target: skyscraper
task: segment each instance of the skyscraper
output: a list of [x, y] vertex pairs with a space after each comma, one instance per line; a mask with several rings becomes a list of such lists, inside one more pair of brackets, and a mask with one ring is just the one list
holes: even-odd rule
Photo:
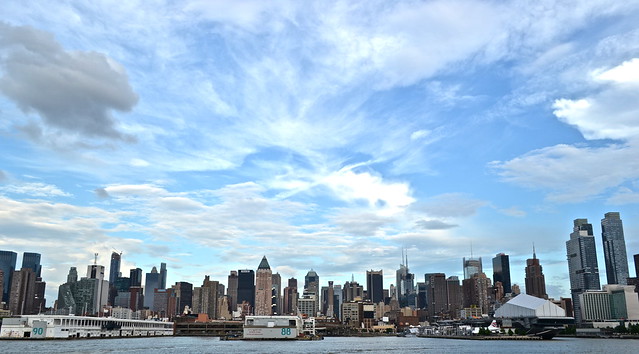
[[160, 274], [160, 289], [166, 289], [167, 279], [167, 270], [166, 263], [161, 263]]
[[12, 278], [11, 291], [9, 305], [9, 309], [12, 315], [29, 315], [34, 314], [34, 310], [33, 306], [35, 301], [35, 283], [36, 279], [35, 272], [30, 268], [23, 268], [17, 272], [15, 270]]
[[628, 262], [622, 222], [619, 212], [607, 212], [601, 222], [603, 247], [606, 269], [607, 280], [608, 284], [614, 284], [627, 285], [627, 279], [629, 276]]
[[10, 293], [12, 280], [16, 265], [17, 257], [17, 253], [10, 251], [0, 251], [0, 270], [2, 271], [3, 275], [2, 301], [8, 304], [9, 302]]
[[29, 268], [33, 270], [37, 279], [41, 277], [41, 255], [38, 253], [24, 252], [22, 262], [22, 268]]
[[176, 282], [174, 286], [173, 285], [174, 292], [176, 299], [176, 314], [181, 315], [188, 305], [188, 308], [192, 308], [193, 290], [193, 284], [186, 282]]
[[246, 302], [253, 310], [255, 306], [255, 275], [254, 271], [249, 269], [245, 269], [243, 270], [238, 270], [237, 302], [238, 306], [244, 302]]
[[267, 316], [272, 314], [272, 272], [268, 263], [266, 256], [263, 256], [256, 273], [255, 300], [255, 307], [254, 314], [260, 316]]
[[575, 219], [574, 224], [573, 231], [570, 235], [570, 239], [566, 242], [567, 256], [574, 313], [576, 323], [581, 325], [581, 309], [579, 295], [588, 290], [600, 290], [600, 284], [595, 242], [592, 225], [588, 223], [587, 219]]
[[144, 307], [148, 308], [153, 310], [153, 308], [155, 289], [160, 289], [160, 273], [158, 273], [157, 269], [154, 265], [150, 273], [146, 273], [145, 285], [144, 294]]
[[426, 282], [427, 290], [427, 294], [426, 298], [428, 303], [427, 306], [429, 316], [432, 320], [446, 315], [448, 311], [448, 306], [447, 285], [446, 278], [444, 273], [429, 273]]
[[533, 259], [527, 259], [526, 263], [527, 265], [525, 269], [525, 278], [526, 294], [540, 298], [548, 299], [547, 298], [545, 283], [545, 279], [542, 266], [540, 264], [539, 259], [536, 258], [536, 253], [533, 246]]
[[227, 289], [227, 294], [229, 298], [229, 304], [231, 311], [237, 311], [238, 285], [238, 275], [237, 271], [232, 270], [228, 276]]
[[397, 299], [399, 303], [400, 307], [410, 307], [414, 309], [417, 305], [416, 303], [417, 295], [414, 282], [414, 274], [409, 272], [408, 261], [408, 257], [403, 255], [402, 264], [400, 264], [400, 268], [396, 271], [396, 287]]
[[[320, 297], [320, 281], [318, 275], [312, 268], [305, 277], [304, 292], [303, 290], [302, 297], [306, 295], [314, 295], [314, 298], [316, 302], [315, 307], [316, 310], [319, 309], [320, 301], [319, 303]], [[310, 297], [306, 296], [307, 300]], [[299, 301], [298, 304], [299, 307]]]
[[480, 256], [478, 259], [473, 259], [471, 255], [471, 258], [467, 259], [464, 256], [463, 260], [463, 263], [464, 279], [469, 279], [475, 274], [481, 273], [483, 272], [482, 265], [482, 260]]
[[282, 296], [281, 275], [278, 273], [274, 273], [272, 276], [272, 305], [274, 314], [281, 314], [282, 310]]
[[366, 272], [367, 288], [367, 298], [376, 304], [380, 302], [384, 301], [383, 286], [383, 270], [375, 271], [371, 270]]
[[505, 293], [511, 293], [511, 281], [509, 263], [509, 256], [503, 253], [499, 253], [492, 259], [493, 269], [493, 283], [501, 282]]
[[287, 286], [284, 290], [283, 309], [283, 314], [289, 314], [297, 312], [297, 301], [298, 297], [297, 286], [297, 280], [294, 278], [289, 278]]
[[130, 270], [130, 286], [133, 287], [140, 287], [142, 283], [142, 278], [143, 270], [139, 268], [135, 268]]
[[113, 252], [112, 251], [110, 265], [109, 284], [113, 284], [117, 278], [121, 276], [120, 270], [121, 262], [121, 253]]

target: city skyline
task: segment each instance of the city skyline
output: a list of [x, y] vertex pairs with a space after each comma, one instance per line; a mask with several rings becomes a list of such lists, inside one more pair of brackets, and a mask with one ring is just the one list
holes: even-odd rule
[[102, 1], [31, 4], [7, 0], [0, 15], [0, 241], [0, 250], [41, 253], [42, 278], [47, 282], [47, 299], [53, 299], [72, 266], [82, 274], [98, 252], [98, 264], [109, 268], [112, 251], [122, 255], [120, 270], [126, 277], [130, 269], [169, 271], [165, 286], [184, 280], [199, 285], [204, 275], [225, 283], [231, 270], [253, 269], [266, 254], [273, 273], [302, 280], [308, 269], [316, 270], [321, 279], [344, 285], [354, 273], [357, 283], [366, 286], [365, 270], [384, 270], [384, 285], [395, 284], [402, 253], [407, 249], [409, 269], [420, 283], [425, 273], [443, 273], [463, 279], [462, 259], [483, 258], [483, 272], [492, 277], [492, 258], [500, 252], [509, 255], [511, 282], [522, 287], [533, 241], [542, 264], [548, 296], [556, 298], [571, 294], [565, 247], [575, 218], [592, 220], [601, 284], [607, 283], [602, 236], [597, 221], [610, 211], [622, 214], [627, 255], [639, 254], [639, 124], [639, 42], [638, 38], [639, 4], [610, 1], [543, 2], [401, 1], [329, 2], [259, 1], [207, 2], [191, 0], [152, 4]]

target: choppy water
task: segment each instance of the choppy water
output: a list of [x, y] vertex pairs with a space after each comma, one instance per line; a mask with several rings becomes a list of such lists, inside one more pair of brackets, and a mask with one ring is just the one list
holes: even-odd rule
[[639, 353], [639, 340], [556, 338], [550, 341], [475, 341], [408, 337], [404, 338], [394, 337], [368, 337], [364, 338], [348, 337], [330, 337], [320, 341], [266, 341], [262, 342], [250, 341], [222, 341], [214, 337], [162, 337], [154, 338], [104, 339], [76, 340], [14, 341], [0, 341], [0, 353], [7, 353], [150, 353], [288, 353], [416, 353], [425, 352], [440, 353], [444, 352], [461, 353], [508, 353], [512, 354], [527, 353]]

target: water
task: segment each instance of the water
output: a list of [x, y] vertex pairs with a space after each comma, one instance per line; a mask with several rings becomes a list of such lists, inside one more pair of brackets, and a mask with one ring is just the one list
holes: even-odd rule
[[209, 353], [364, 353], [415, 353], [428, 352], [439, 353], [443, 352], [466, 353], [599, 353], [605, 352], [618, 353], [636, 353], [639, 348], [639, 340], [556, 338], [550, 341], [478, 341], [424, 338], [409, 337], [405, 338], [395, 337], [330, 337], [320, 341], [260, 341], [222, 341], [214, 337], [162, 337], [154, 338], [104, 339], [76, 340], [14, 341], [0, 341], [0, 353], [135, 353]]

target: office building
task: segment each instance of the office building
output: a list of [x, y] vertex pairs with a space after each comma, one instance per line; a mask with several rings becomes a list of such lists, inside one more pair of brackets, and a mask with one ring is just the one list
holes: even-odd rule
[[299, 297], [297, 287], [297, 279], [293, 278], [288, 279], [288, 284], [286, 288], [284, 288], [283, 309], [283, 314], [296, 314], [297, 310], [297, 301]]
[[600, 290], [600, 284], [595, 242], [592, 225], [588, 223], [587, 219], [575, 219], [574, 224], [573, 231], [570, 235], [570, 239], [566, 242], [567, 258], [568, 262], [571, 291], [576, 325], [581, 325], [582, 319], [581, 320], [582, 310], [580, 304], [580, 294], [588, 290]]
[[237, 304], [238, 306], [245, 302], [249, 307], [249, 313], [253, 313], [252, 312], [255, 306], [255, 274], [253, 270], [247, 269], [242, 270], [238, 270], [238, 277]]
[[113, 284], [118, 277], [121, 277], [120, 267], [121, 265], [121, 253], [113, 252], [112, 251], [110, 263], [109, 282], [111, 284]]
[[16, 268], [17, 256], [16, 252], [8, 251], [0, 251], [0, 269], [3, 274], [2, 302], [9, 303], [10, 293], [13, 275]]
[[178, 315], [183, 313], [188, 309], [192, 308], [193, 288], [193, 284], [186, 282], [176, 282], [174, 286], [172, 287], [174, 291], [173, 292], [175, 299], [176, 303], [175, 314]]
[[470, 279], [473, 275], [478, 274], [483, 272], [482, 261], [481, 256], [477, 259], [472, 258], [466, 259], [464, 256], [463, 261], [463, 265], [464, 279]]
[[35, 274], [36, 278], [41, 278], [41, 255], [38, 253], [24, 252], [22, 262], [22, 268], [29, 268], [33, 270]]
[[278, 315], [282, 313], [282, 297], [281, 276], [278, 272], [272, 275], [272, 304], [273, 314], [278, 314]]
[[512, 293], [511, 282], [509, 262], [509, 256], [503, 253], [499, 253], [492, 259], [493, 269], [493, 283], [499, 282], [498, 281], [502, 283], [504, 293]]
[[216, 319], [218, 314], [218, 308], [219, 282], [211, 280], [207, 274], [201, 287], [197, 287], [193, 289], [193, 313], [200, 314], [207, 314], [210, 319]]
[[154, 299], [155, 289], [160, 289], [160, 283], [161, 281], [160, 274], [154, 265], [150, 273], [146, 273], [145, 281], [144, 296], [144, 307], [149, 308], [147, 309], [153, 310]]
[[606, 270], [607, 280], [608, 284], [612, 284], [627, 285], [627, 280], [629, 276], [628, 262], [622, 221], [618, 212], [607, 212], [601, 221], [603, 248]]
[[142, 269], [139, 268], [135, 268], [130, 270], [130, 286], [133, 287], [138, 287], [142, 285], [142, 277], [143, 273]]
[[540, 264], [539, 259], [536, 258], [536, 253], [533, 246], [533, 258], [526, 261], [525, 276], [525, 280], [526, 294], [540, 298], [547, 299], [548, 297], [546, 292], [545, 279], [542, 266]]
[[397, 297], [400, 307], [409, 307], [415, 310], [417, 294], [415, 287], [414, 274], [409, 272], [408, 261], [408, 256], [402, 254], [403, 258], [399, 268], [396, 272], [396, 291]]
[[429, 318], [435, 320], [445, 318], [448, 312], [448, 306], [447, 285], [445, 273], [430, 273], [426, 282], [427, 290], [427, 295], [426, 297], [428, 302], [427, 306]]
[[232, 270], [228, 276], [227, 287], [227, 295], [229, 298], [229, 304], [231, 311], [237, 311], [237, 303], [238, 279], [238, 275], [237, 271]]
[[304, 290], [301, 295], [308, 294], [314, 294], [316, 302], [315, 308], [319, 310], [320, 284], [320, 280], [318, 275], [312, 268], [305, 276]]
[[28, 315], [35, 314], [33, 306], [35, 299], [35, 287], [36, 275], [32, 268], [23, 268], [20, 270], [14, 271], [10, 293], [9, 310], [12, 316], [23, 315]]
[[166, 263], [161, 263], [160, 274], [160, 289], [166, 289], [167, 279], [167, 268]]
[[363, 286], [359, 285], [353, 278], [350, 282], [345, 282], [343, 289], [343, 301], [346, 302], [361, 301], [364, 299], [364, 295]]
[[366, 272], [367, 288], [367, 298], [374, 303], [378, 303], [384, 301], [383, 286], [383, 270], [375, 271], [376, 270], [371, 270]]
[[611, 284], [609, 285], [604, 285], [603, 290], [587, 290], [579, 294], [581, 309], [581, 316], [582, 322], [589, 321], [624, 320], [639, 321], [639, 300], [633, 286]]
[[254, 314], [257, 316], [270, 316], [272, 313], [272, 271], [265, 255], [263, 257], [256, 272], [255, 293], [255, 305]]
[[459, 318], [459, 312], [462, 307], [462, 289], [459, 280], [458, 276], [450, 276], [446, 279], [447, 293], [447, 307], [450, 319]]
[[482, 314], [487, 314], [490, 308], [490, 303], [489, 290], [491, 287], [491, 280], [483, 273], [476, 273], [471, 278], [462, 280], [463, 295], [462, 295], [464, 308], [470, 308], [475, 307], [480, 308]]

